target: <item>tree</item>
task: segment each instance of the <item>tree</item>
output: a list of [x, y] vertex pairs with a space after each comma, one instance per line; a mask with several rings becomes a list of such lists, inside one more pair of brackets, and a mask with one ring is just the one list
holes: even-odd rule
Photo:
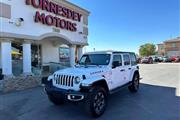
[[139, 53], [141, 56], [146, 56], [155, 55], [156, 51], [156, 46], [155, 45], [150, 43], [146, 43], [146, 44], [140, 46]]

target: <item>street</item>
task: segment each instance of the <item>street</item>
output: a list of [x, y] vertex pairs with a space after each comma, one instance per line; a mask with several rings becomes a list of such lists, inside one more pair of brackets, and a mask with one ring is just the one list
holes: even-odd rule
[[[138, 93], [130, 93], [127, 88], [125, 88], [109, 97], [108, 106], [103, 116], [96, 120], [180, 120], [180, 96], [179, 92], [180, 84], [180, 63], [161, 63], [159, 64], [140, 64], [140, 73], [142, 78], [140, 86]], [[86, 114], [85, 110], [81, 104], [75, 104], [67, 103], [61, 106], [56, 106], [50, 103], [42, 87], [34, 88], [22, 91], [12, 93], [2, 94], [0, 96], [0, 120], [92, 120], [92, 118]]]

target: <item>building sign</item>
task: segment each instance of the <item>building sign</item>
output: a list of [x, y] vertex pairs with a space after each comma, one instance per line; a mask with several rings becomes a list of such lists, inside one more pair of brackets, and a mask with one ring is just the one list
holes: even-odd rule
[[40, 9], [48, 12], [51, 13], [55, 14], [54, 16], [50, 14], [48, 15], [45, 14], [38, 11], [36, 11], [34, 21], [38, 23], [39, 22], [43, 24], [45, 24], [49, 26], [55, 26], [55, 27], [67, 30], [74, 32], [78, 31], [77, 30], [77, 24], [67, 20], [60, 18], [61, 17], [75, 21], [80, 22], [81, 22], [81, 17], [83, 16], [79, 13], [62, 6], [59, 5], [50, 1], [46, 0], [24, 0], [26, 1], [26, 5], [30, 5], [37, 9]]

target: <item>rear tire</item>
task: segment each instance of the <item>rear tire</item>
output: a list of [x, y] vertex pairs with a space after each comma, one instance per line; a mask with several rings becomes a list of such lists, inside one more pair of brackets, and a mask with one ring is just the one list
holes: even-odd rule
[[89, 91], [91, 91], [89, 95], [85, 104], [86, 104], [86, 109], [87, 111], [91, 116], [96, 118], [101, 116], [105, 111], [107, 106], [107, 94], [106, 90], [102, 87], [96, 87], [94, 88], [93, 88]]
[[50, 94], [49, 93], [48, 98], [54, 105], [59, 105], [64, 104], [64, 101], [60, 99], [59, 99], [54, 96]]
[[130, 92], [137, 92], [139, 88], [139, 81], [140, 77], [139, 79], [139, 74], [135, 73], [137, 74], [134, 74], [132, 82], [132, 84], [128, 87]]

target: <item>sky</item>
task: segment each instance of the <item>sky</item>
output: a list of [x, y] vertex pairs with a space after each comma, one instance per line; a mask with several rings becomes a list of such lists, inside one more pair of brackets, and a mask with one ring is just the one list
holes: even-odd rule
[[128, 51], [132, 51], [138, 53], [139, 46], [146, 43], [151, 43], [156, 44], [161, 43], [166, 40], [180, 36], [180, 30], [179, 32], [180, 24], [179, 22], [180, 18], [180, 8], [179, 10], [180, 5], [179, 0], [68, 0], [77, 5], [90, 11], [89, 22], [88, 26], [89, 30], [88, 41], [89, 45], [86, 49], [86, 51], [91, 51], [95, 48], [96, 51], [103, 50], [111, 50]]

